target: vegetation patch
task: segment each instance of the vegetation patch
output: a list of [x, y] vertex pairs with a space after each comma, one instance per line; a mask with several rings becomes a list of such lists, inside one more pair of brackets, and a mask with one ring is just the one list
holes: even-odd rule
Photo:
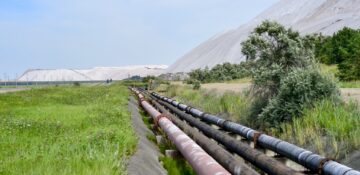
[[126, 174], [126, 158], [133, 153], [137, 142], [134, 131], [131, 126], [130, 114], [127, 109], [127, 103], [128, 91], [125, 86], [117, 84], [109, 86], [78, 86], [74, 87], [68, 86], [51, 87], [45, 88], [6, 94], [0, 94], [0, 174], [114, 174]]
[[360, 30], [357, 30], [345, 27], [345, 28], [337, 32], [331, 36], [324, 36], [318, 35], [315, 41], [316, 45], [316, 56], [320, 62], [331, 65], [334, 64], [338, 65], [339, 73], [338, 71], [337, 75], [340, 79], [345, 81], [356, 80], [360, 80]]
[[188, 86], [174, 85], [169, 85], [165, 94], [166, 96], [178, 99], [180, 101], [190, 105], [201, 109], [207, 112], [214, 114], [219, 114], [229, 119], [236, 121], [240, 121], [245, 122], [249, 114], [249, 110], [251, 103], [250, 104], [251, 98], [246, 94], [249, 92], [237, 93], [231, 92], [227, 92], [221, 95], [204, 90], [195, 90]]
[[184, 160], [179, 158], [180, 159], [175, 159], [167, 157], [161, 157], [160, 159], [163, 163], [165, 169], [167, 170], [168, 174], [175, 175], [194, 175], [196, 174], [192, 169], [188, 163]]
[[313, 150], [324, 155], [330, 156], [337, 159], [346, 157], [349, 151], [356, 149], [360, 146], [360, 127], [360, 112], [356, 103], [352, 102], [348, 104], [342, 103], [337, 103], [331, 100], [323, 100], [318, 102], [317, 102], [313, 108], [306, 108], [304, 111], [303, 118], [294, 119], [293, 123], [283, 124], [281, 128], [281, 132], [275, 131], [276, 135], [299, 145], [309, 147]]

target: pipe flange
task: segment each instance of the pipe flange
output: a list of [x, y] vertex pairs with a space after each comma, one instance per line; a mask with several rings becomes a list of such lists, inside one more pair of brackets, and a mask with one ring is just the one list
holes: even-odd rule
[[186, 112], [189, 113], [190, 113], [190, 110], [194, 108], [190, 106], [187, 106], [185, 109]]
[[258, 148], [259, 147], [258, 144], [258, 138], [263, 134], [259, 132], [254, 132], [253, 140], [254, 146], [254, 148]]
[[161, 113], [163, 114], [158, 115], [154, 121], [155, 126], [158, 127], [159, 127], [159, 120], [162, 118], [166, 118], [171, 121], [170, 117], [168, 115]]

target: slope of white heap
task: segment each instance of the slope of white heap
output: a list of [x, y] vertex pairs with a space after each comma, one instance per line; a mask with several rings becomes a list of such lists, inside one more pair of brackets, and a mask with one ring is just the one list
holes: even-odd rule
[[133, 76], [138, 76], [145, 77], [143, 76], [153, 75], [157, 76], [165, 72], [167, 65], [146, 65], [144, 66], [137, 66], [115, 67], [96, 67], [92, 69], [31, 69], [25, 72], [23, 75], [18, 78], [18, 81], [95, 81], [100, 80], [100, 81], [109, 79], [116, 80], [121, 80], [129, 78]]
[[238, 28], [212, 38], [195, 48], [178, 60], [168, 68], [167, 72], [188, 72], [197, 68], [212, 67], [223, 62], [239, 63], [245, 59], [241, 52], [241, 48], [240, 43], [246, 39], [251, 31], [264, 20], [274, 20], [288, 27], [291, 27], [303, 34], [316, 33], [321, 33], [324, 35], [330, 35], [346, 26], [352, 28], [360, 28], [360, 0], [280, 0], [280, 1], [262, 13], [254, 19]]

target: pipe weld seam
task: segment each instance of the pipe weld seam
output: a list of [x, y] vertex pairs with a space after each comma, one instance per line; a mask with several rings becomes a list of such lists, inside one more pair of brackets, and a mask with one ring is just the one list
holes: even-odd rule
[[320, 161], [318, 169], [318, 172], [320, 175], [324, 174], [324, 173], [323, 169], [325, 164], [329, 161], [334, 161], [334, 159], [330, 158], [324, 158]]
[[187, 106], [185, 109], [186, 112], [189, 113], [190, 113], [190, 110], [194, 108], [190, 106]]
[[158, 115], [155, 120], [154, 122], [155, 126], [159, 127], [157, 126], [159, 126], [159, 122], [161, 118], [166, 118], [171, 121], [170, 117], [165, 114], [161, 113], [163, 114]]
[[259, 137], [263, 134], [260, 132], [254, 132], [253, 140], [254, 146], [254, 148], [258, 148], [259, 146], [258, 145], [258, 141]]

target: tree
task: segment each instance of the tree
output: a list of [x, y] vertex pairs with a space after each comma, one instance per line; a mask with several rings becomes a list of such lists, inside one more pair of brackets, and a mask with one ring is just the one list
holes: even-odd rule
[[254, 126], [263, 127], [275, 127], [284, 122], [291, 121], [293, 117], [297, 117], [301, 115], [304, 106], [311, 106], [314, 101], [333, 95], [337, 92], [336, 87], [330, 78], [322, 76], [316, 66], [314, 59], [314, 48], [315, 38], [312, 36], [301, 37], [298, 32], [286, 28], [275, 22], [265, 21], [255, 29], [247, 40], [242, 43], [242, 51], [248, 60], [255, 61], [255, 65], [252, 70], [253, 92], [255, 99], [252, 105], [251, 116], [254, 122]]
[[254, 86], [257, 89], [261, 89], [270, 95], [270, 96], [276, 94], [280, 86], [280, 80], [295, 68], [304, 68], [310, 66], [314, 57], [314, 45], [309, 42], [307, 37], [301, 37], [298, 32], [296, 32], [291, 29], [287, 29], [277, 22], [265, 21], [255, 29], [250, 36], [249, 39], [242, 43], [242, 51], [248, 60], [256, 60], [256, 65], [252, 75]]
[[343, 60], [338, 66], [339, 71], [338, 76], [341, 80], [349, 81], [352, 80], [359, 80], [360, 78], [360, 35], [357, 35], [357, 36], [351, 39], [351, 45], [350, 43], [349, 47], [348, 51], [343, 51], [341, 55]]

